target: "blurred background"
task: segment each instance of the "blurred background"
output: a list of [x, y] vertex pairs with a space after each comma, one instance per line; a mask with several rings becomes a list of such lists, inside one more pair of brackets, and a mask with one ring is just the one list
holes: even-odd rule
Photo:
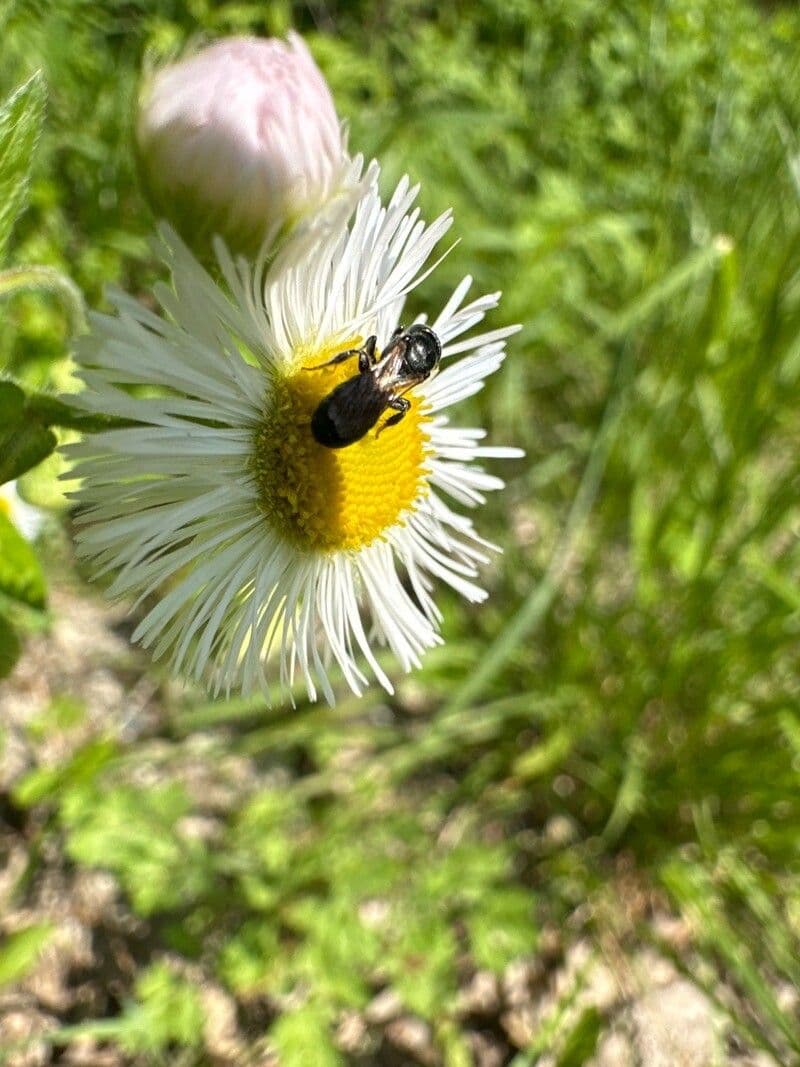
[[[47, 96], [25, 209], [5, 244], [0, 278], [30, 264], [57, 270], [96, 308], [110, 282], [146, 299], [157, 270], [147, 242], [154, 223], [136, 182], [131, 133], [140, 70], [195, 43], [234, 33], [303, 32], [350, 126], [350, 149], [381, 158], [385, 192], [406, 172], [420, 183], [427, 217], [453, 206], [460, 244], [414, 298], [413, 311], [436, 309], [467, 271], [480, 291], [505, 291], [491, 326], [522, 322], [502, 373], [458, 412], [459, 422], [489, 426], [491, 440], [524, 446], [528, 458], [505, 465], [509, 485], [480, 515], [481, 532], [504, 546], [504, 557], [483, 576], [493, 595], [479, 608], [440, 591], [446, 641], [391, 699], [377, 689], [328, 707], [207, 698], [172, 682], [127, 640], [136, 622], [83, 582], [72, 559], [69, 512], [52, 457], [23, 480], [19, 491], [48, 513], [34, 552], [0, 560], [0, 1034], [0, 1061], [15, 1067], [61, 1064], [503, 1067], [782, 1065], [800, 1064], [800, 855], [800, 509], [800, 11], [795, 5], [727, 0], [457, 0], [323, 0], [311, 2], [8, 0], [0, 6], [0, 92], [4, 99], [40, 67]], [[64, 389], [80, 307], [70, 286], [41, 271], [28, 287], [0, 286], [0, 368], [35, 390]]]

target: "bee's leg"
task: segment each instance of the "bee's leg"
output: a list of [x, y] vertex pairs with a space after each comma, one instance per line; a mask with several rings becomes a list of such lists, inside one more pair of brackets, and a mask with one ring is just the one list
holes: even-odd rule
[[411, 407], [410, 401], [402, 397], [398, 397], [389, 401], [388, 406], [397, 412], [387, 419], [379, 429], [376, 434], [377, 437], [388, 427], [398, 424], [404, 417]]
[[341, 352], [329, 360], [321, 364], [303, 368], [304, 370], [308, 371], [322, 369], [326, 367], [342, 363], [357, 356], [360, 358], [364, 350], [359, 348], [355, 348]]
[[375, 355], [375, 349], [377, 340], [377, 336], [370, 336], [363, 347], [350, 349], [339, 353], [329, 360], [321, 364], [304, 368], [304, 370], [316, 370], [342, 363], [357, 356], [359, 360], [359, 368], [362, 373], [376, 362]]
[[359, 371], [363, 374], [370, 370], [377, 361], [375, 354], [377, 339], [376, 335], [372, 335], [367, 340], [364, 346], [359, 352]]

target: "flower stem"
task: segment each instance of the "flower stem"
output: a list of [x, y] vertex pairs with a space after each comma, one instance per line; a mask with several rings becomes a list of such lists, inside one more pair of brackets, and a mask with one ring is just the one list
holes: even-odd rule
[[70, 334], [74, 335], [86, 331], [86, 318], [84, 300], [79, 288], [70, 278], [53, 268], [44, 266], [27, 266], [0, 271], [0, 299], [28, 290], [42, 290], [54, 293], [61, 301], [67, 313], [70, 325]]

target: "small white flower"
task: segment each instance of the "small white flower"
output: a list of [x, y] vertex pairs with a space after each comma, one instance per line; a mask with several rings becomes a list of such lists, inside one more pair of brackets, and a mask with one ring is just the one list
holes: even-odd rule
[[[116, 573], [110, 593], [150, 605], [134, 636], [180, 671], [220, 691], [266, 689], [274, 653], [283, 687], [302, 677], [312, 700], [319, 689], [332, 702], [331, 666], [336, 663], [354, 693], [367, 685], [366, 667], [389, 692], [392, 686], [374, 651], [388, 645], [405, 671], [419, 664], [425, 650], [441, 642], [432, 579], [444, 581], [474, 603], [486, 597], [474, 580], [490, 546], [475, 533], [471, 519], [448, 503], [471, 508], [504, 483], [481, 468], [480, 459], [519, 456], [518, 449], [483, 446], [484, 431], [451, 425], [445, 410], [478, 391], [503, 360], [505, 340], [517, 327], [470, 333], [499, 301], [497, 292], [465, 303], [471, 280], [465, 277], [432, 325], [443, 345], [443, 370], [408, 394], [413, 407], [399, 424], [342, 449], [324, 448], [310, 435], [310, 414], [335, 385], [356, 373], [352, 363], [307, 371], [374, 333], [383, 347], [399, 323], [405, 297], [433, 268], [425, 265], [450, 223], [449, 213], [426, 226], [413, 206], [417, 191], [403, 179], [387, 207], [378, 199], [376, 166], [351, 221], [289, 246], [266, 272], [232, 260], [220, 241], [216, 248], [229, 293], [218, 287], [171, 230], [162, 230], [175, 287], [155, 289], [167, 317], [160, 317], [121, 293], [110, 294], [119, 316], [94, 315], [94, 329], [78, 353], [86, 389], [78, 399], [89, 410], [110, 413], [139, 424], [94, 435], [70, 449], [82, 477], [79, 550], [99, 571]], [[151, 396], [132, 396], [129, 385], [148, 385]]]
[[137, 141], [143, 179], [156, 211], [166, 217], [194, 246], [218, 232], [234, 250], [256, 252], [265, 238], [319, 210], [352, 185], [352, 170], [341, 126], [326, 82], [301, 38], [291, 33], [287, 42], [244, 37], [226, 38], [187, 58], [158, 71], [143, 91], [137, 126]]
[[38, 535], [43, 524], [43, 515], [39, 509], [28, 504], [18, 493], [16, 479], [0, 486], [0, 514], [4, 514], [27, 541], [34, 541]]

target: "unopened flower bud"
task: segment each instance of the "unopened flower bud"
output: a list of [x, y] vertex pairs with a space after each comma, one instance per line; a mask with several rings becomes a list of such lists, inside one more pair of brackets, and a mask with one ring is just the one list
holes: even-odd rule
[[143, 181], [156, 212], [171, 221], [190, 244], [200, 251], [213, 234], [220, 234], [235, 252], [255, 253], [263, 241], [324, 207], [346, 188], [353, 171], [328, 85], [303, 41], [292, 33], [287, 42], [243, 37], [228, 38], [157, 72], [143, 90], [136, 133]]

